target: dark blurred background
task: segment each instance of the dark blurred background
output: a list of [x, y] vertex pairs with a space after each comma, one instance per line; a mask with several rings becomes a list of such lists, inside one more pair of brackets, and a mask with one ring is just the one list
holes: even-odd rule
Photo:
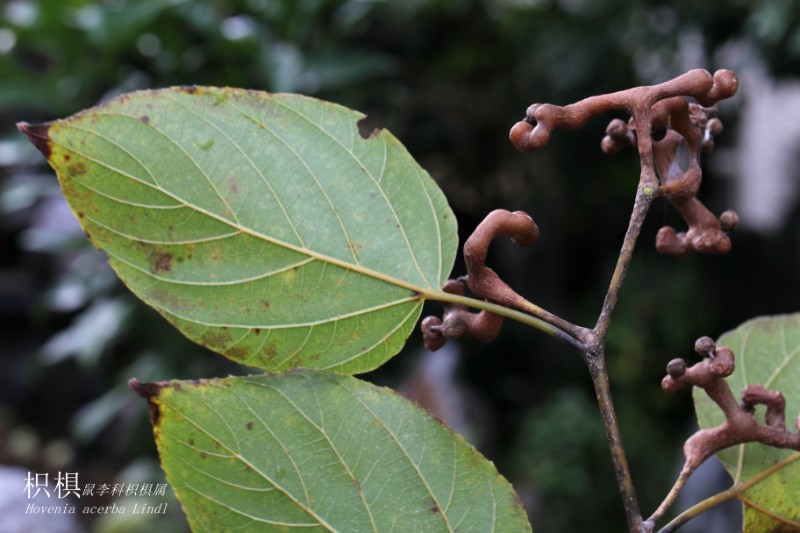
[[[61, 196], [55, 176], [13, 125], [61, 118], [126, 91], [182, 84], [230, 85], [270, 91], [301, 92], [367, 112], [369, 125], [389, 128], [442, 187], [458, 217], [462, 240], [491, 209], [527, 210], [538, 223], [542, 236], [532, 249], [518, 249], [506, 241], [494, 244], [489, 262], [513, 287], [536, 303], [581, 325], [594, 325], [627, 223], [638, 178], [638, 159], [632, 150], [609, 159], [598, 150], [605, 127], [614, 114], [596, 120], [579, 132], [557, 131], [546, 150], [523, 157], [507, 141], [508, 130], [534, 101], [564, 104], [595, 94], [664, 81], [692, 68], [733, 68], [741, 78], [739, 95], [719, 105], [725, 130], [707, 161], [700, 197], [716, 213], [734, 207], [743, 219], [730, 255], [679, 260], [654, 253], [654, 235], [664, 223], [686, 228], [671, 206], [658, 200], [650, 213], [608, 337], [608, 355], [614, 396], [643, 512], [649, 515], [672, 484], [693, 418], [689, 393], [667, 396], [658, 386], [669, 358], [690, 356], [697, 336], [717, 336], [754, 316], [798, 311], [800, 301], [800, 3], [790, 0], [725, 2], [602, 0], [242, 0], [238, 1], [124, 0], [5, 0], [0, 3], [0, 431], [0, 508], [3, 514], [21, 513], [25, 472], [79, 472], [82, 484], [162, 480], [144, 403], [127, 389], [126, 381], [208, 377], [247, 372], [189, 342], [125, 290], [79, 229]], [[424, 352], [417, 332], [400, 355], [367, 378], [422, 397], [496, 463], [521, 494], [536, 532], [623, 530], [624, 517], [587, 372], [577, 356], [545, 335], [508, 323], [494, 344], [454, 343], [434, 355]], [[111, 516], [43, 526], [13, 529], [21, 531], [186, 531], [176, 503], [168, 516]], [[699, 499], [715, 490], [701, 483]], [[735, 506], [723, 512], [735, 520]], [[454, 274], [465, 273], [460, 259]]]

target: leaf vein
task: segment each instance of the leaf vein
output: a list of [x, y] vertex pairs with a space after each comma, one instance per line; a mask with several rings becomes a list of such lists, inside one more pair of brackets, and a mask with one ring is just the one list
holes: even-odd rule
[[71, 147], [59, 145], [68, 150], [109, 169], [114, 172], [160, 191], [182, 203], [182, 204], [198, 213], [228, 225], [242, 232], [280, 247], [303, 254], [326, 263], [396, 286], [407, 289], [421, 297], [428, 293], [432, 286], [423, 287], [418, 285], [375, 270], [341, 260], [309, 249], [296, 246], [241, 225], [210, 211], [193, 204], [169, 191], [135, 177], [102, 161], [98, 160]]
[[[384, 201], [390, 213], [399, 227], [409, 253], [417, 271], [420, 275], [423, 282], [430, 286], [434, 286], [427, 278], [422, 270], [413, 247], [407, 233], [392, 204], [381, 186], [371, 171], [362, 164], [366, 174], [375, 185], [377, 190]], [[312, 119], [299, 111], [276, 100], [275, 104], [300, 117], [313, 126], [317, 128], [337, 144], [355, 160], [361, 163], [361, 160], [337, 138]], [[383, 140], [385, 150], [386, 140]], [[426, 195], [428, 192], [423, 189]]]
[[[414, 462], [405, 446], [401, 443], [399, 438], [373, 410], [369, 406], [358, 394], [347, 386], [342, 387], [348, 391], [355, 400], [360, 403], [367, 412], [377, 421], [379, 426], [389, 435], [391, 439], [404, 456], [413, 469], [425, 488], [428, 494], [435, 503], [438, 509], [442, 511], [442, 507], [435, 493], [420, 469], [419, 465]], [[437, 515], [441, 516], [448, 531], [452, 533], [454, 530], [452, 525], [450, 524], [448, 516], [442, 512]]]
[[[217, 440], [223, 448], [236, 455], [238, 459], [250, 467], [268, 482], [284, 494], [301, 509], [307, 513], [317, 521], [322, 526], [331, 531], [336, 531], [324, 519], [315, 513], [313, 509], [305, 505], [291, 494], [288, 490], [283, 487], [266, 474], [252, 464], [245, 458], [217, 439], [202, 426], [166, 400], [161, 396], [160, 401], [171, 408], [176, 414], [181, 416], [189, 423], [213, 440]], [[206, 498], [206, 495], [197, 491], [188, 483], [187, 488], [194, 490]], [[231, 508], [209, 497], [208, 499], [226, 507]], [[235, 509], [230, 510], [237, 512]]]
[[239, 399], [256, 418], [257, 418], [264, 428], [275, 440], [281, 447], [284, 454], [290, 462], [296, 473], [301, 486], [304, 493], [306, 505], [310, 505], [311, 500], [305, 480], [302, 475], [302, 473], [294, 459], [289, 449], [278, 436], [269, 426], [265, 420], [253, 408], [248, 401], [232, 388], [229, 388], [230, 392], [237, 396]]
[[[265, 130], [269, 132], [276, 139], [284, 145], [296, 158], [306, 170], [323, 196], [325, 200], [338, 222], [339, 226], [348, 245], [348, 249], [356, 264], [360, 264], [359, 259], [355, 252], [353, 242], [346, 228], [343, 220], [338, 210], [331, 200], [329, 195], [317, 176], [305, 160], [289, 142], [262, 121]], [[247, 115], [245, 112], [234, 105], [231, 106], [241, 113]]]
[[346, 359], [339, 361], [335, 364], [321, 369], [326, 370], [330, 370], [330, 369], [342, 366], [372, 351], [375, 347], [384, 343], [409, 320], [409, 318], [416, 313], [416, 307], [412, 307], [408, 314], [390, 331], [371, 345]]
[[[267, 384], [259, 383], [258, 385], [271, 389], [284, 398], [287, 403], [302, 417], [317, 430], [335, 456], [337, 462], [329, 464], [342, 467], [347, 475], [353, 482], [355, 487], [358, 482], [354, 474], [336, 446], [323, 427], [319, 425], [303, 410], [282, 390]], [[363, 505], [374, 531], [378, 532], [378, 529], [371, 511], [370, 507], [365, 498], [363, 491], [359, 489], [356, 490]], [[314, 392], [320, 411], [320, 415], [322, 415], [322, 411], [316, 391], [316, 387], [311, 386], [311, 390]], [[320, 422], [324, 425], [324, 419]]]
[[[233, 223], [240, 225], [236, 215], [208, 174], [202, 168], [196, 160], [186, 151], [184, 147], [160, 130], [153, 128], [153, 131], [157, 133], [181, 151], [186, 157], [189, 162], [198, 170], [200, 174], [208, 183], [214, 191], [217, 197], [233, 219]], [[81, 131], [90, 135], [94, 135], [117, 147], [127, 155], [139, 163], [148, 173], [153, 179], [158, 189], [167, 194], [166, 190], [148, 167], [125, 147], [106, 136], [96, 131], [83, 128], [73, 125], [66, 126]], [[137, 118], [121, 113], [97, 113], [101, 115], [124, 117], [138, 122]], [[224, 217], [220, 217], [224, 220], [229, 220]]]
[[205, 322], [201, 320], [180, 315], [162, 306], [161, 308], [174, 317], [203, 326], [214, 327], [242, 328], [283, 329], [303, 328], [316, 325], [321, 325], [364, 315], [396, 306], [412, 302], [418, 302], [417, 298], [403, 298], [382, 304], [370, 307], [317, 320], [300, 323], [282, 324], [249, 324], [223, 323], [215, 323]]
[[279, 208], [298, 239], [301, 246], [305, 248], [305, 244], [301, 236], [298, 232], [296, 226], [289, 215], [284, 204], [261, 170], [250, 157], [232, 137], [224, 130], [207, 118], [196, 112], [189, 106], [179, 100], [170, 98], [173, 101], [182, 106], [190, 112], [216, 129], [225, 136], [228, 140], [242, 155], [259, 176], [277, 202]]
[[790, 352], [786, 344], [786, 338], [785, 325], [784, 321], [780, 321], [781, 340], [784, 356], [783, 360], [777, 365], [773, 372], [763, 385], [767, 390], [780, 374], [800, 353], [800, 344]]

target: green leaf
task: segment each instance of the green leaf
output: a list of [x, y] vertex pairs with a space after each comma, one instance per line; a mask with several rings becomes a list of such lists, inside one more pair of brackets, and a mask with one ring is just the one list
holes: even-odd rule
[[[727, 380], [733, 392], [737, 397], [747, 384], [760, 384], [768, 389], [781, 391], [786, 398], [786, 416], [790, 431], [797, 432], [796, 421], [800, 409], [800, 313], [754, 319], [721, 336], [716, 345], [729, 347], [735, 354], [736, 371]], [[800, 492], [800, 461], [795, 461], [761, 481], [745, 492], [742, 498], [745, 510], [745, 532], [797, 531], [800, 526], [800, 507], [797, 496]], [[773, 448], [757, 443], [749, 443], [721, 451], [718, 456], [735, 481], [745, 481], [779, 461], [797, 452]], [[701, 389], [694, 388], [695, 407], [700, 428], [716, 427], [725, 420], [722, 412]], [[756, 417], [763, 423], [765, 409], [760, 405], [756, 410]]]
[[301, 96], [204, 87], [189, 87], [131, 93], [64, 120], [37, 126], [19, 124], [56, 170], [67, 200], [93, 242], [108, 254], [112, 267], [129, 288], [191, 339], [244, 364], [275, 371], [302, 366], [353, 373], [371, 370], [399, 351], [415, 324], [425, 296], [442, 285], [452, 268], [457, 242], [455, 219], [440, 190], [391, 133], [378, 130], [365, 140], [359, 133], [357, 122], [363, 115], [340, 106]]
[[132, 379], [131, 387], [149, 401], [157, 446], [166, 475], [195, 531], [265, 531], [293, 529], [351, 532], [372, 531], [441, 531], [510, 532], [531, 531], [524, 511], [510, 484], [498, 474], [493, 464], [424, 410], [389, 389], [380, 388], [349, 376], [300, 369], [282, 374], [236, 377], [197, 382], [175, 381], [143, 385]]

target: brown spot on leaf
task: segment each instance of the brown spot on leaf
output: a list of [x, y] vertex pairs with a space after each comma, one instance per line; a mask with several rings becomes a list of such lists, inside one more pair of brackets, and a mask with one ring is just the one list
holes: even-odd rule
[[66, 163], [67, 162], [71, 160], [71, 154], [67, 153], [63, 154], [63, 159]]
[[254, 335], [259, 336], [261, 333], [261, 328], [255, 327], [257, 328], [253, 328], [253, 331]]
[[139, 119], [142, 123], [147, 124], [148, 124], [150, 120], [149, 116], [145, 115], [144, 115], [139, 118]]
[[261, 300], [260, 302], [261, 306], [264, 310], [269, 309], [271, 305], [269, 301], [265, 300]]
[[72, 175], [81, 175], [86, 173], [86, 169], [85, 165], [81, 162], [79, 162], [68, 166], [67, 171]]
[[18, 122], [17, 127], [18, 131], [26, 134], [29, 140], [45, 157], [49, 159], [52, 149], [52, 143], [49, 134], [49, 129], [52, 123], [33, 124], [33, 125], [26, 122]]
[[172, 261], [173, 257], [172, 254], [165, 252], [157, 252], [153, 260], [153, 273], [163, 272], [167, 272], [171, 271], [172, 267]]
[[248, 431], [252, 431], [254, 426], [253, 422], [248, 422], [245, 427]]
[[198, 91], [198, 87], [196, 85], [193, 85], [189, 86], [180, 86], [179, 90], [188, 94], [194, 94]]
[[230, 344], [233, 340], [231, 334], [228, 330], [219, 328], [210, 328], [197, 340], [201, 345], [212, 348], [219, 348]]
[[243, 347], [237, 347], [230, 349], [226, 350], [224, 353], [227, 357], [233, 360], [243, 360], [245, 359], [250, 355], [247, 349]]
[[277, 356], [278, 351], [277, 347], [277, 343], [274, 341], [272, 341], [264, 347], [263, 352], [268, 358], [272, 358], [276, 356]]

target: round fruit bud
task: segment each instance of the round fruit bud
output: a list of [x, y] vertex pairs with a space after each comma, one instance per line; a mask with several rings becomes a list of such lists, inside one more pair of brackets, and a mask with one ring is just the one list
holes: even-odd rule
[[700, 355], [706, 357], [711, 357], [713, 358], [716, 347], [715, 342], [709, 337], [705, 336], [698, 339], [695, 343], [695, 351]]
[[673, 379], [677, 379], [684, 375], [686, 370], [686, 364], [684, 360], [679, 358], [677, 358], [670, 361], [667, 366], [667, 372]]
[[533, 129], [533, 125], [526, 121], [519, 121], [510, 129], [509, 137], [513, 145], [521, 152], [529, 152], [533, 150], [533, 148], [530, 144], [530, 134]]
[[732, 210], [727, 210], [720, 215], [720, 222], [721, 228], [725, 231], [732, 231], [738, 228], [740, 221], [738, 214]]

